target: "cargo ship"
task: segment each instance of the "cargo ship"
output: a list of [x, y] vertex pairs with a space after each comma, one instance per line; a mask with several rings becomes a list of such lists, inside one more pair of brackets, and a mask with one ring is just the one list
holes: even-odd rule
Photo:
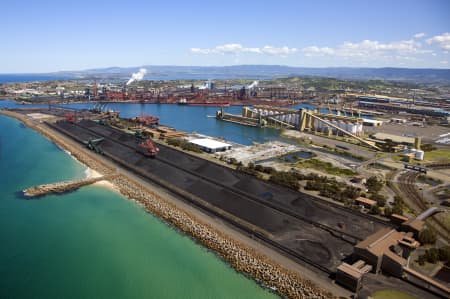
[[187, 99], [183, 98], [184, 99], [180, 99], [178, 102], [179, 105], [196, 106], [200, 106], [225, 107], [229, 107], [231, 103], [227, 102], [223, 102], [205, 101], [187, 101]]
[[229, 107], [230, 105], [230, 103], [226, 102], [189, 102], [185, 105], [192, 106], [205, 106], [222, 107]]

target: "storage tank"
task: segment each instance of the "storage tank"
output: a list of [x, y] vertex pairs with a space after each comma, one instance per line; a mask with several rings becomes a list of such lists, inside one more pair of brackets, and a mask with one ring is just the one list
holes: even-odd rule
[[292, 120], [291, 114], [287, 114], [289, 115], [286, 115], [286, 122], [290, 124], [291, 124], [291, 118]]
[[[319, 122], [319, 127], [322, 132], [326, 132], [327, 125], [325, 123], [321, 122]], [[330, 121], [329, 120], [325, 118], [324, 120]]]
[[348, 132], [350, 132], [350, 122], [345, 122], [345, 126], [344, 129]]
[[417, 150], [415, 154], [415, 159], [419, 160], [423, 160], [424, 158], [424, 151], [422, 150]]
[[[345, 121], [341, 121], [340, 128], [345, 131], [347, 131], [347, 123]], [[341, 134], [343, 134], [342, 132]]]
[[350, 132], [355, 135], [357, 134], [357, 125], [353, 123], [354, 124], [350, 123], [349, 126], [349, 132]]
[[357, 133], [358, 135], [362, 135], [363, 133], [363, 125], [364, 124], [361, 123], [357, 124]]

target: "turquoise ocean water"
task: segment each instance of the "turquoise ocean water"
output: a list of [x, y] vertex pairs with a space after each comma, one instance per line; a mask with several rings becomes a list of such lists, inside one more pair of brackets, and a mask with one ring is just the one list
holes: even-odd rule
[[0, 115], [0, 298], [272, 298], [276, 296], [258, 286], [255, 282], [236, 272], [212, 253], [143, 210], [140, 206], [115, 192], [98, 186], [89, 186], [67, 194], [45, 196], [38, 200], [25, 200], [19, 191], [32, 185], [82, 177], [86, 168], [38, 133], [24, 126], [17, 120]]

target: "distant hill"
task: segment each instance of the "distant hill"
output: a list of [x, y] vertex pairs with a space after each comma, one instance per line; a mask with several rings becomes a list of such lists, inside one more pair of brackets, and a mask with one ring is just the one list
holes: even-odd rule
[[142, 67], [146, 68], [148, 72], [145, 78], [150, 79], [231, 79], [239, 78], [260, 79], [268, 79], [277, 77], [300, 76], [309, 76], [328, 77], [351, 80], [364, 80], [377, 79], [408, 82], [423, 83], [450, 83], [450, 69], [420, 69], [398, 68], [355, 68], [345, 67], [313, 68], [295, 67], [276, 65], [245, 65], [225, 66], [221, 67], [215, 66], [156, 66], [149, 65], [138, 67], [112, 67], [69, 72], [58, 72], [58, 74], [63, 75], [79, 77], [89, 77], [93, 76], [107, 78], [121, 78], [125, 79]]

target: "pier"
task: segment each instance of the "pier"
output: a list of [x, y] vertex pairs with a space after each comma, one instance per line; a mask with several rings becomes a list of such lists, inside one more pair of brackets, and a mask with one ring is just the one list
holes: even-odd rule
[[82, 179], [65, 181], [53, 183], [34, 186], [23, 190], [24, 195], [28, 197], [37, 197], [45, 195], [54, 193], [58, 194], [59, 193], [63, 193], [75, 190], [83, 186], [89, 185], [106, 179], [113, 178], [110, 174], [109, 176], [102, 176], [91, 178], [86, 178]]

